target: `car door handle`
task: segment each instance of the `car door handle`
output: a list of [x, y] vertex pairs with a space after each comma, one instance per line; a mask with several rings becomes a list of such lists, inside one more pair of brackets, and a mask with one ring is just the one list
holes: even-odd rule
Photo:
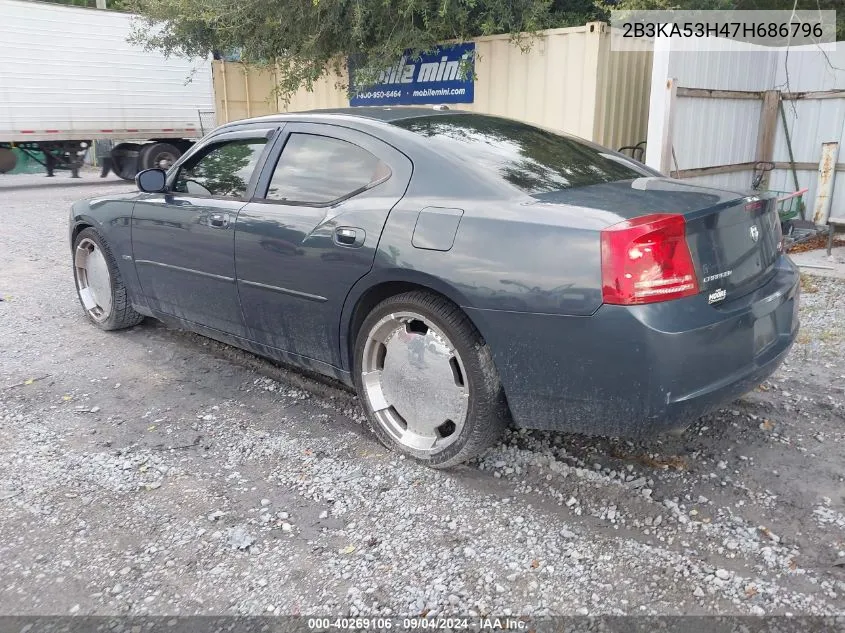
[[213, 228], [225, 228], [229, 226], [230, 217], [228, 213], [214, 213], [209, 216], [209, 225]]

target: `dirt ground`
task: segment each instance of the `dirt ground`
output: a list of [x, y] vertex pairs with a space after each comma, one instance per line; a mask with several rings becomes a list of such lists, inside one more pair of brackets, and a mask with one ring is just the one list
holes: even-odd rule
[[356, 400], [348, 393], [221, 344], [148, 321], [129, 331], [105, 334], [88, 324], [75, 295], [67, 236], [68, 207], [75, 199], [129, 190], [125, 182], [84, 177], [0, 176], [0, 409], [0, 614], [380, 614], [384, 615], [635, 614], [842, 614], [845, 600], [845, 281], [804, 277], [799, 340], [781, 371], [758, 389], [677, 436], [638, 443], [562, 434], [514, 431], [475, 463], [440, 473], [398, 458], [381, 447], [366, 429]]

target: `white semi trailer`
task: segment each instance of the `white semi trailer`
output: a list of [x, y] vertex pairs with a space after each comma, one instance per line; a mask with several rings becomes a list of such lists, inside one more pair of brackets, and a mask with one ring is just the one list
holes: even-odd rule
[[115, 142], [112, 157], [115, 172], [124, 179], [132, 179], [139, 170], [157, 166], [168, 166], [214, 125], [214, 101], [210, 59], [168, 58], [128, 42], [134, 16], [120, 12], [23, 0], [0, 0], [0, 174], [13, 170], [18, 157], [13, 147], [41, 162], [50, 176], [58, 169], [68, 169], [77, 177], [86, 152], [95, 140], [109, 139]]

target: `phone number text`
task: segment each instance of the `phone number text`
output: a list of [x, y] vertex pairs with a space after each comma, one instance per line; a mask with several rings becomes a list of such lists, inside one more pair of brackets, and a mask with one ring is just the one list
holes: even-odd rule
[[368, 92], [360, 93], [356, 96], [360, 99], [372, 99], [393, 98], [397, 98], [402, 96], [402, 90], [388, 90], [386, 91], [372, 91]]

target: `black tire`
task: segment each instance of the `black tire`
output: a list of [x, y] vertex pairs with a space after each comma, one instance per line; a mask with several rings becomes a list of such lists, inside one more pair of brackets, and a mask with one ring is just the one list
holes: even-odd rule
[[11, 171], [16, 167], [18, 160], [17, 155], [9, 148], [0, 146], [0, 174], [6, 173]]
[[139, 170], [139, 162], [141, 146], [134, 143], [120, 143], [112, 149], [111, 154], [114, 173], [119, 177], [128, 181], [133, 181]]
[[178, 160], [182, 153], [178, 148], [171, 144], [162, 142], [158, 142], [143, 145], [140, 151], [138, 163], [139, 167], [139, 171], [154, 168], [167, 169]]
[[122, 281], [121, 275], [115, 259], [107, 243], [95, 228], [86, 228], [79, 233], [74, 240], [72, 264], [76, 273], [76, 254], [78, 247], [86, 240], [91, 240], [103, 254], [109, 274], [111, 290], [111, 307], [108, 314], [101, 319], [95, 318], [85, 306], [80, 293], [80, 284], [79, 275], [74, 273], [74, 278], [78, 297], [89, 320], [100, 329], [108, 331], [129, 328], [139, 324], [145, 317], [133, 309], [125, 286]]
[[[433, 468], [448, 468], [472, 459], [494, 444], [500, 438], [510, 419], [504, 392], [488, 346], [464, 312], [452, 302], [442, 296], [423, 291], [413, 291], [391, 297], [378, 304], [365, 319], [356, 337], [354, 352], [354, 383], [368, 417], [371, 430], [385, 446]], [[362, 369], [364, 350], [370, 332], [382, 318], [393, 312], [412, 311], [423, 317], [447, 336], [462, 359], [469, 396], [466, 418], [459, 437], [440, 452], [422, 456], [395, 441], [377, 421], [362, 384]]]

